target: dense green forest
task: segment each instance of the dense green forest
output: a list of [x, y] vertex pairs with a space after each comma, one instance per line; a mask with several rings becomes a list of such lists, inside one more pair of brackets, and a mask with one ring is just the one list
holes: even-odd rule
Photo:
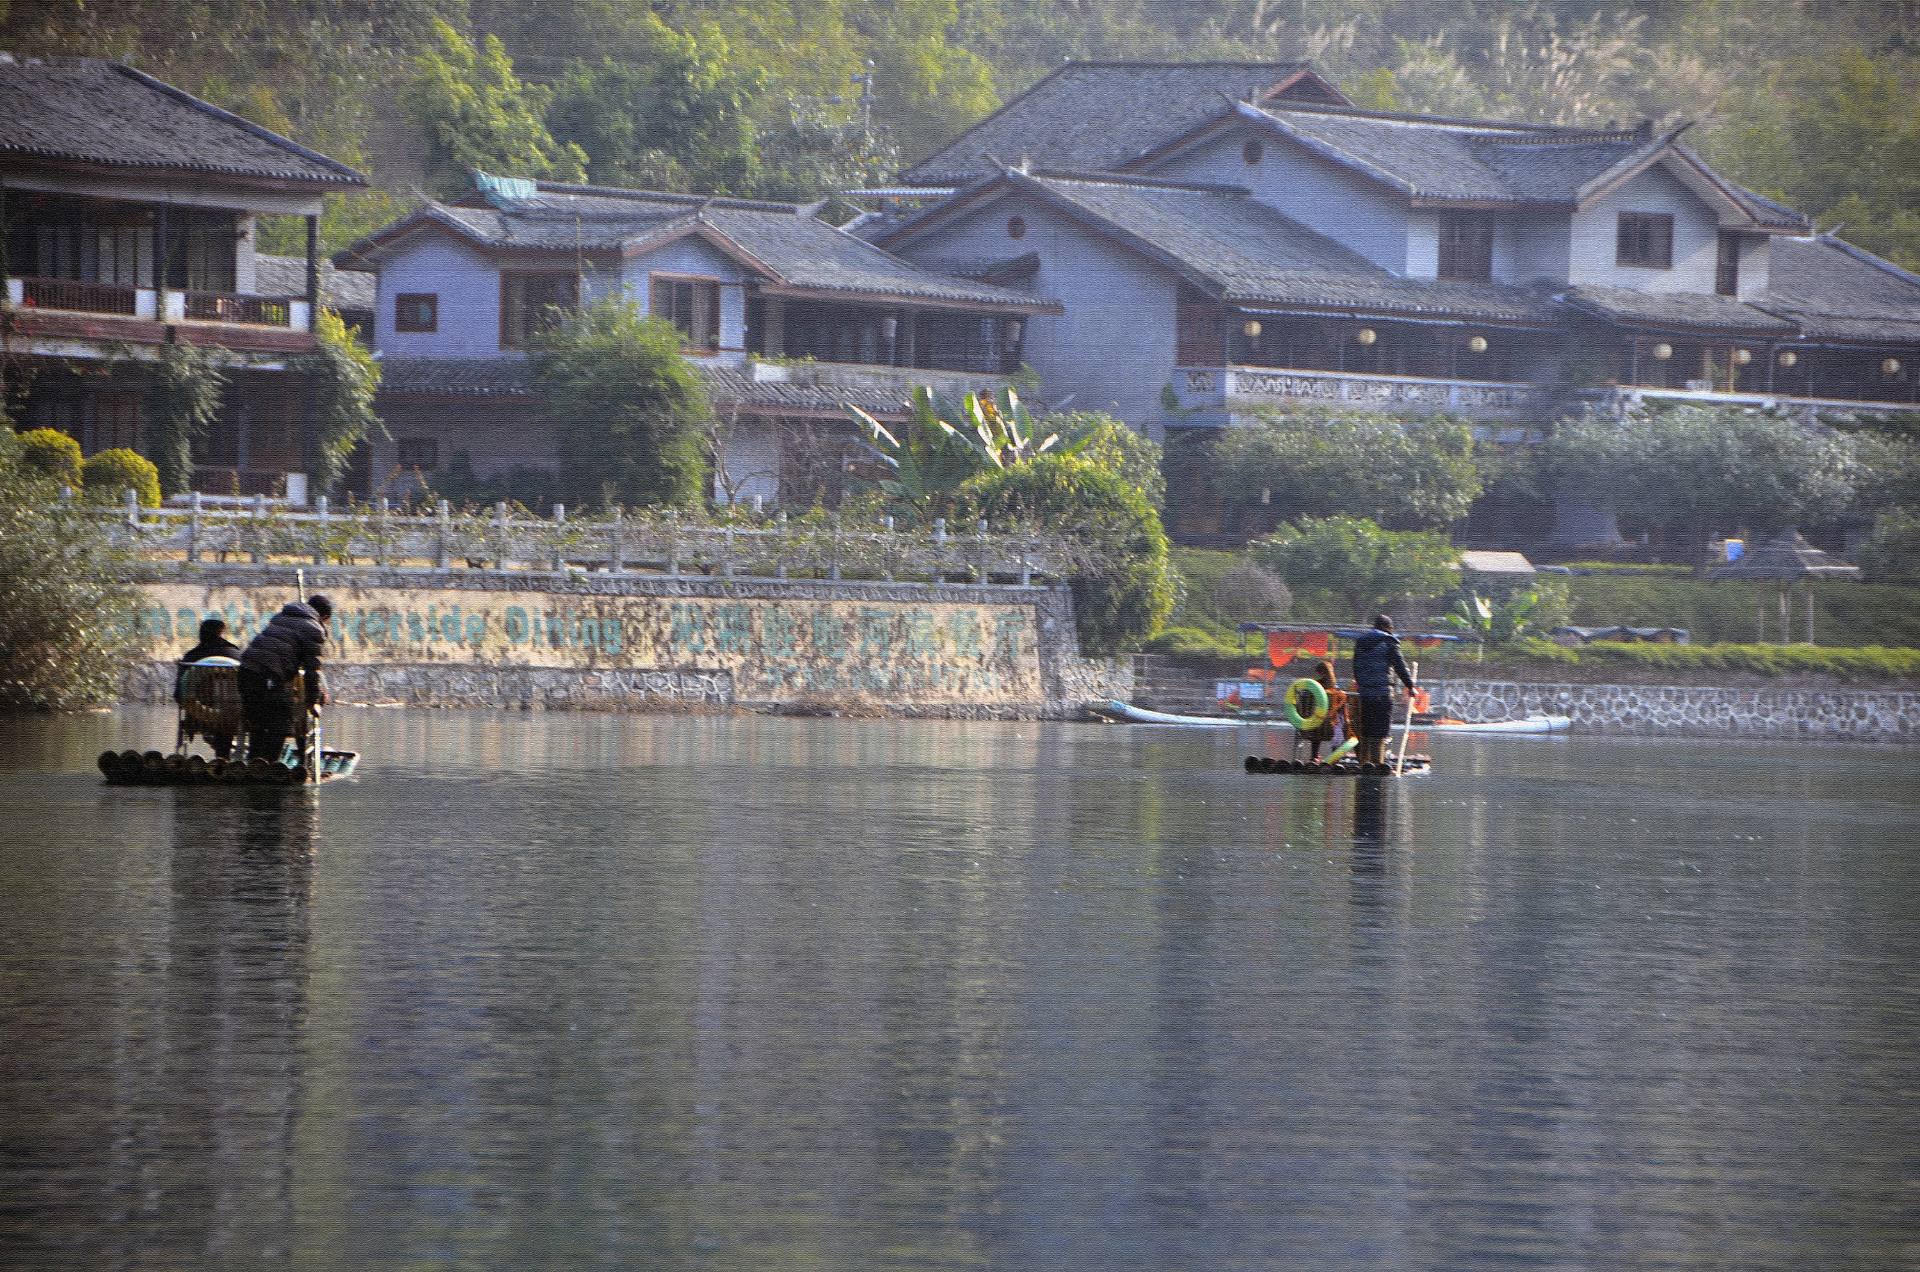
[[800, 199], [890, 175], [1069, 58], [1310, 58], [1362, 105], [1561, 122], [1694, 119], [1689, 139], [1729, 174], [1908, 266], [1920, 266], [1920, 0], [1654, 0], [1600, 7], [1586, 0], [656, 0], [0, 0], [0, 47], [18, 54], [79, 53], [120, 57], [369, 171], [378, 191], [329, 209], [326, 242], [336, 248], [418, 198], [458, 189], [467, 169]]

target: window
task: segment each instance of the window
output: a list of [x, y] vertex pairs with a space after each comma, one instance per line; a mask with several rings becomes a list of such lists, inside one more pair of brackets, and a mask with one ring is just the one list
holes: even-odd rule
[[431, 333], [437, 331], [437, 294], [403, 293], [395, 297], [395, 331], [403, 333]]
[[530, 273], [506, 272], [501, 275], [500, 345], [507, 349], [523, 349], [531, 336], [546, 329], [578, 305], [578, 276], [571, 273]]
[[204, 213], [183, 213], [176, 209], [170, 215], [168, 234], [167, 286], [197, 292], [230, 293], [236, 291], [235, 244], [239, 233], [235, 217], [230, 214]]
[[650, 314], [669, 321], [683, 333], [687, 347], [700, 350], [713, 350], [719, 348], [719, 284], [712, 280], [678, 278], [656, 274], [650, 279]]
[[1616, 261], [1618, 265], [1665, 269], [1672, 267], [1673, 218], [1671, 214], [1634, 212], [1621, 212], [1618, 218]]
[[1437, 274], [1442, 279], [1477, 280], [1482, 281], [1491, 279], [1494, 225], [1492, 216], [1482, 213], [1445, 213], [1440, 216]]
[[433, 438], [402, 437], [397, 440], [396, 462], [402, 469], [416, 469], [424, 472], [438, 469], [438, 440]]
[[1009, 218], [1007, 222], [1007, 231], [1009, 238], [1017, 240], [1023, 238], [1027, 228], [1023, 217], [1016, 215]]
[[1716, 274], [1716, 293], [1728, 296], [1737, 296], [1739, 284], [1740, 236], [1722, 231], [1719, 235]]

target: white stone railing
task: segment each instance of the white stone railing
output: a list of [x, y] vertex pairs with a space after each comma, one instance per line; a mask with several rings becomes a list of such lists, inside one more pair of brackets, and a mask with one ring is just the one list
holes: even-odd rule
[[1273, 368], [1231, 367], [1176, 367], [1173, 388], [1182, 409], [1236, 411], [1272, 405], [1312, 404], [1424, 411], [1468, 416], [1535, 415], [1551, 410], [1559, 395], [1551, 388], [1525, 383], [1478, 381]]

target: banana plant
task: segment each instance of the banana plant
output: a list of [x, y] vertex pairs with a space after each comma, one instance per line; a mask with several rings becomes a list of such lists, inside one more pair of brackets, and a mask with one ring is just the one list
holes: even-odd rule
[[866, 411], [849, 403], [845, 408], [863, 426], [877, 458], [890, 472], [876, 484], [896, 504], [895, 511], [922, 521], [945, 514], [961, 484], [981, 470], [1012, 467], [1046, 453], [1072, 453], [1084, 443], [1063, 446], [1057, 433], [1038, 438], [1038, 426], [1011, 386], [991, 395], [971, 391], [954, 404], [939, 399], [925, 386], [916, 386], [909, 399], [907, 420], [894, 431]]

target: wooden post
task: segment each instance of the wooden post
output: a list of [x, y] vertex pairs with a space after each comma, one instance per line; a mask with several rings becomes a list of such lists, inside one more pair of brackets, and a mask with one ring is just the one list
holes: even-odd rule
[[447, 500], [441, 499], [436, 504], [437, 535], [435, 569], [442, 571], [448, 570], [450, 562], [450, 506]]

